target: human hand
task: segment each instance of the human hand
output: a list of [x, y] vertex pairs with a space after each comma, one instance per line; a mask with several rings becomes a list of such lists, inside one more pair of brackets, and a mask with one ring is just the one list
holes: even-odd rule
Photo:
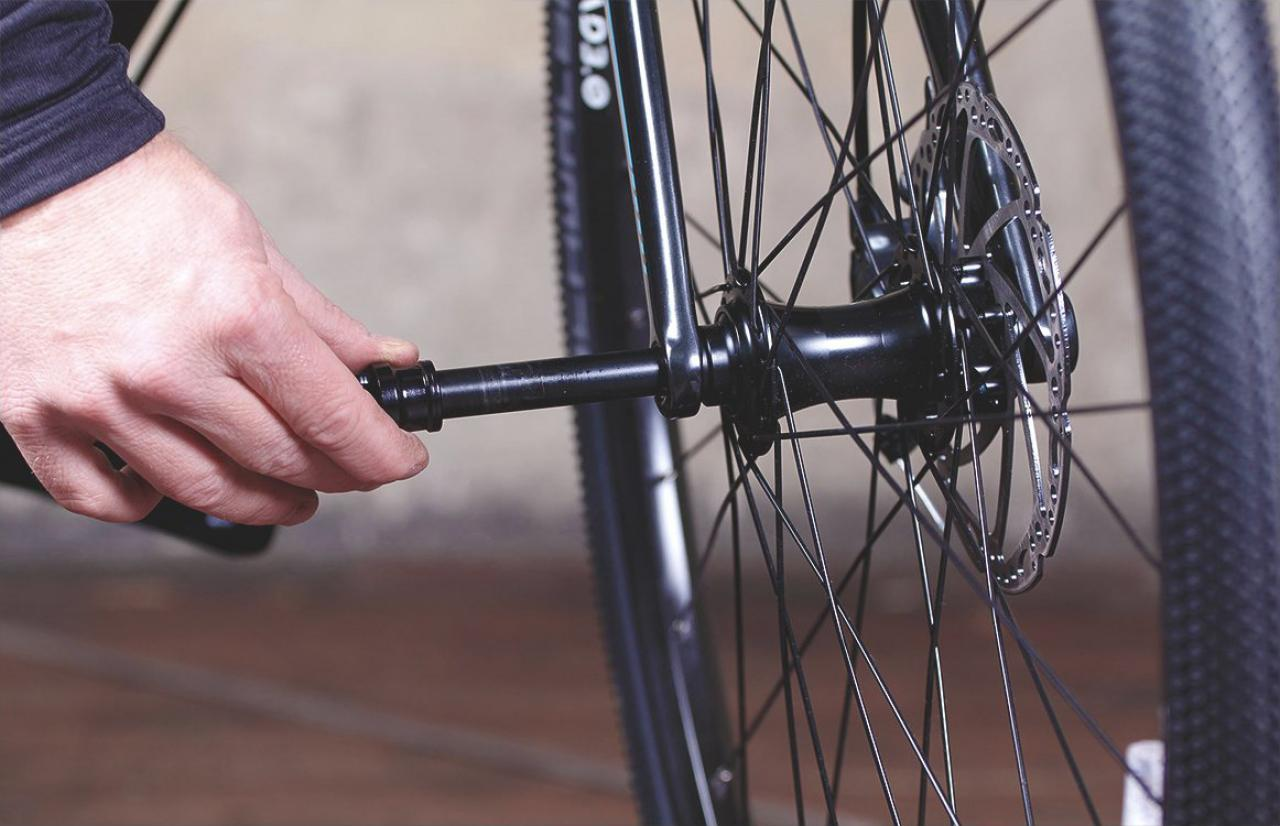
[[[420, 473], [428, 455], [419, 439], [400, 430], [357, 383], [351, 372], [379, 360], [407, 367], [419, 357], [413, 344], [372, 335], [316, 290], [282, 257], [245, 203], [173, 137], [162, 133], [137, 152], [93, 177], [0, 223], [0, 419], [37, 477], [57, 502], [70, 510], [108, 521], [137, 521], [166, 496], [208, 514], [242, 524], [297, 524], [315, 513], [318, 491], [366, 490]], [[128, 464], [114, 471], [94, 442], [106, 444]]]

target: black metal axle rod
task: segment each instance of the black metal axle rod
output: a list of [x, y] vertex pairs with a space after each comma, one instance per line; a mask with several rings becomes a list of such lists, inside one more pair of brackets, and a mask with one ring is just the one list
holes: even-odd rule
[[[716, 324], [698, 328], [704, 405], [729, 405], [745, 419], [771, 423], [782, 412], [781, 388], [773, 377], [765, 377], [764, 365], [772, 348], [793, 411], [823, 401], [823, 387], [836, 398], [911, 398], [930, 394], [942, 367], [943, 356], [932, 304], [922, 292], [908, 287], [878, 298], [835, 307], [793, 308], [781, 341], [776, 341], [782, 306], [764, 305], [765, 324], [750, 325], [742, 311], [747, 302], [730, 302], [722, 307]], [[663, 353], [655, 348], [438, 371], [429, 360], [407, 369], [376, 364], [359, 375], [360, 382], [403, 429], [437, 431], [446, 419], [644, 397], [661, 397], [668, 385]]]
[[375, 365], [359, 374], [359, 381], [404, 430], [439, 431], [445, 419], [655, 396], [664, 388], [665, 373], [658, 349], [646, 349], [444, 370], [437, 370], [429, 360], [412, 367], [397, 369], [385, 364]]

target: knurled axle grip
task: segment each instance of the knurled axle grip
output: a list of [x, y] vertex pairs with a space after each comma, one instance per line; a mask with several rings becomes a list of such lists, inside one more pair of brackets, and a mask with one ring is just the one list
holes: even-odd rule
[[444, 370], [437, 370], [429, 360], [407, 368], [396, 368], [384, 363], [373, 365], [357, 375], [359, 382], [404, 430], [439, 431], [445, 419], [653, 396], [662, 389], [665, 378], [660, 358], [655, 348]]
[[382, 409], [395, 420], [402, 429], [412, 431], [424, 430], [435, 432], [441, 429], [443, 421], [441, 395], [434, 365], [429, 361], [423, 361], [410, 368], [396, 368], [386, 363], [379, 363], [371, 366], [357, 375], [359, 382], [374, 398]]

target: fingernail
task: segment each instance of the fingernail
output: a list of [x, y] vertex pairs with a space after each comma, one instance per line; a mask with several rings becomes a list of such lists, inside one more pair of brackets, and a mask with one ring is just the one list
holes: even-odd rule
[[406, 475], [402, 478], [406, 479], [415, 476], [425, 470], [429, 463], [430, 458], [429, 453], [425, 446], [415, 434], [405, 434], [412, 441], [411, 450], [418, 454], [411, 465]]
[[379, 342], [382, 358], [390, 362], [401, 363], [409, 361], [416, 361], [418, 357], [418, 348], [412, 343], [398, 338], [382, 337]]

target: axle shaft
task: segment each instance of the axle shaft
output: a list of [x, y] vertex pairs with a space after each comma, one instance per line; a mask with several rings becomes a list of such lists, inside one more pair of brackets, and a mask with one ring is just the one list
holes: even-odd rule
[[444, 419], [583, 404], [611, 400], [654, 396], [663, 389], [664, 375], [658, 350], [647, 349], [436, 371], [431, 361], [423, 361], [414, 367], [397, 369], [385, 364], [375, 365], [358, 375], [358, 380], [404, 430], [440, 431]]
[[[767, 336], [748, 322], [746, 300], [733, 300], [722, 306], [717, 323], [697, 328], [703, 404], [727, 406], [739, 431], [769, 434], [783, 408], [782, 387], [763, 372], [763, 363], [773, 357], [787, 388], [787, 402], [794, 411], [832, 398], [913, 398], [931, 395], [941, 361], [931, 305], [919, 292], [906, 288], [876, 298], [836, 307], [791, 309], [784, 340], [775, 341], [784, 307], [769, 304]], [[655, 396], [660, 404], [669, 390], [666, 364], [660, 348], [643, 349], [437, 371], [430, 361], [399, 369], [383, 364], [370, 367], [357, 378], [403, 429], [439, 431], [445, 419]]]

